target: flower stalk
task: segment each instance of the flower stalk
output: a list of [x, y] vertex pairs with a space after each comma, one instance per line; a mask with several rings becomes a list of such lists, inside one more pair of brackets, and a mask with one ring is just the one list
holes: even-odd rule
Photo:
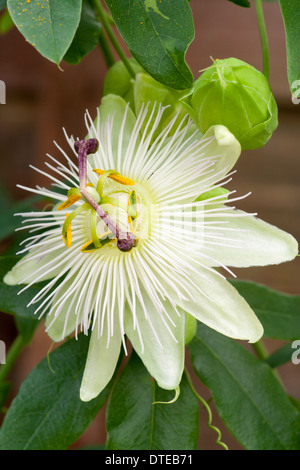
[[135, 73], [128, 60], [124, 52], [116, 38], [110, 25], [108, 20], [107, 15], [102, 6], [100, 0], [93, 0], [94, 5], [97, 13], [102, 24], [114, 48], [130, 74], [134, 79], [135, 77]]
[[268, 40], [265, 22], [262, 3], [262, 0], [255, 0], [256, 13], [257, 15], [259, 30], [262, 49], [263, 59], [263, 73], [268, 80], [269, 78], [269, 73], [270, 69], [269, 60], [269, 51]]

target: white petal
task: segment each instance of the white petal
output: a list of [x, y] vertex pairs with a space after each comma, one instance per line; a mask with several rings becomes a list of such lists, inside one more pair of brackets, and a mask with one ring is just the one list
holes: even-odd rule
[[191, 279], [195, 285], [190, 285], [191, 301], [178, 300], [178, 304], [182, 309], [213, 329], [225, 335], [236, 339], [247, 340], [250, 342], [255, 342], [259, 340], [263, 333], [263, 327], [250, 307], [243, 298], [231, 284], [218, 274], [202, 269], [197, 276], [194, 272], [191, 276]]
[[[76, 329], [76, 324], [80, 323], [80, 320], [77, 321], [77, 317], [75, 314], [76, 303], [80, 292], [71, 292], [72, 286], [74, 282], [74, 276], [63, 285], [59, 290], [52, 301], [53, 309], [50, 314], [47, 315], [45, 322], [45, 327], [47, 333], [53, 341], [57, 342], [61, 341]], [[67, 296], [69, 291], [70, 295]]]
[[[213, 234], [221, 238], [218, 245], [218, 239], [205, 237], [208, 243], [204, 243], [203, 252], [214, 259], [211, 264], [213, 266], [219, 266], [222, 264], [233, 267], [263, 266], [273, 264], [277, 264], [294, 259], [298, 253], [298, 244], [294, 237], [288, 233], [255, 217], [248, 215], [244, 212], [234, 210], [229, 208], [221, 217], [210, 218], [209, 221], [219, 220], [221, 229]], [[208, 228], [208, 231], [213, 232], [213, 228]], [[210, 240], [214, 244], [209, 244]], [[222, 233], [222, 227], [225, 229]]]
[[[58, 249], [49, 253], [50, 254], [42, 255], [42, 254], [38, 257], [31, 259], [30, 258], [34, 255], [34, 251], [22, 258], [4, 277], [4, 282], [9, 285], [16, 285], [22, 283], [29, 284], [37, 279], [36, 283], [37, 282], [41, 282], [55, 277], [61, 272], [61, 268], [56, 268], [54, 263], [51, 263], [65, 251], [65, 247], [61, 248], [58, 247]], [[40, 268], [51, 262], [47, 269], [47, 274], [42, 275], [44, 271], [40, 270], [37, 275], [36, 273]], [[49, 267], [53, 267], [53, 269], [49, 271]]]
[[107, 322], [104, 322], [104, 326], [103, 335], [99, 337], [97, 327], [94, 328], [91, 335], [87, 359], [81, 385], [80, 394], [81, 400], [87, 402], [99, 395], [109, 382], [113, 375], [119, 358], [121, 345], [121, 338], [120, 329], [116, 318], [116, 323], [113, 336], [109, 336], [109, 345], [108, 342]]
[[185, 319], [182, 311], [180, 317], [168, 302], [163, 303], [167, 312], [176, 327], [170, 326], [174, 336], [173, 338], [155, 308], [149, 300], [147, 295], [142, 295], [149, 315], [148, 321], [140, 304], [137, 305], [136, 315], [138, 326], [140, 330], [141, 338], [137, 329], [134, 329], [132, 314], [128, 305], [126, 305], [125, 316], [125, 331], [135, 350], [152, 376], [161, 388], [169, 390], [174, 390], [180, 384], [184, 366], [184, 352], [185, 336], [184, 329]]
[[144, 170], [146, 175], [151, 176], [151, 186], [157, 194], [158, 201], [161, 203], [180, 203], [184, 204], [195, 200], [197, 197], [206, 192], [222, 181], [235, 164], [241, 153], [241, 148], [239, 143], [233, 135], [229, 132], [227, 128], [221, 125], [217, 125], [210, 128], [203, 137], [198, 142], [198, 136], [190, 137], [188, 147], [185, 143], [188, 136], [183, 133], [179, 136], [174, 135], [165, 146], [161, 156], [156, 164], [160, 163], [158, 170], [154, 172], [153, 163], [144, 165]]

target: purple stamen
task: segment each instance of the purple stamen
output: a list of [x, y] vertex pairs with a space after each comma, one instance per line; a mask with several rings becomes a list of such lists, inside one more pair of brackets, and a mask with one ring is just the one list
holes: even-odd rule
[[92, 139], [84, 140], [85, 139], [75, 142], [74, 146], [75, 150], [78, 154], [79, 180], [79, 188], [82, 195], [95, 211], [118, 240], [117, 246], [120, 250], [125, 252], [131, 250], [135, 244], [136, 240], [134, 235], [130, 232], [123, 232], [117, 225], [107, 214], [89, 193], [86, 188], [87, 186], [87, 155], [96, 152], [98, 148], [98, 143], [97, 139]]
[[97, 202], [93, 198], [86, 189], [82, 189], [81, 192], [82, 195], [96, 212], [116, 238], [118, 239], [117, 246], [120, 250], [125, 252], [130, 250], [134, 247], [136, 240], [134, 235], [130, 232], [125, 232], [121, 230], [117, 225], [107, 214]]

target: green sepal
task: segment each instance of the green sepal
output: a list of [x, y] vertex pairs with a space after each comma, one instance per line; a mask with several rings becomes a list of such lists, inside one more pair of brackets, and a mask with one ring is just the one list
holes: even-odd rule
[[[144, 121], [144, 125], [140, 131], [144, 131], [146, 125], [151, 114], [154, 105], [157, 107], [152, 117], [151, 122], [153, 124], [157, 115], [159, 105], [168, 107], [164, 111], [159, 125], [155, 133], [156, 137], [177, 114], [179, 114], [170, 131], [170, 136], [174, 133], [180, 123], [188, 113], [188, 109], [180, 100], [189, 95], [188, 94], [189, 90], [184, 90], [180, 91], [169, 88], [158, 82], [148, 75], [144, 73], [138, 73], [134, 81], [134, 97], [135, 111], [137, 115], [143, 107], [149, 104], [149, 107], [147, 117]], [[151, 124], [148, 128], [148, 132], [152, 128]]]
[[[131, 75], [122, 61], [119, 61], [114, 64], [108, 71], [105, 78], [103, 89], [103, 96], [110, 94], [121, 96], [125, 101], [130, 103], [130, 107], [133, 109], [135, 108], [134, 103], [134, 81]], [[142, 67], [137, 63], [135, 59], [131, 58], [130, 57], [129, 62], [133, 70], [137, 73], [143, 73], [144, 71]]]

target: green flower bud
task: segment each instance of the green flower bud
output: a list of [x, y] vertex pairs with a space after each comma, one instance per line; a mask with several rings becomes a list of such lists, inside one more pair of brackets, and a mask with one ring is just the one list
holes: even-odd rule
[[[130, 106], [137, 116], [142, 107], [149, 103], [149, 117], [155, 102], [158, 110], [158, 105], [168, 106], [164, 112], [163, 117], [154, 137], [156, 137], [178, 112], [178, 117], [173, 127], [170, 132], [175, 131], [176, 127], [187, 114], [193, 114], [193, 110], [184, 100], [187, 91], [180, 91], [169, 88], [160, 83], [147, 74], [137, 62], [133, 59], [129, 59], [130, 63], [136, 74], [135, 79], [130, 75], [123, 62], [116, 62], [109, 70], [105, 79], [103, 91], [103, 96], [110, 94], [119, 95], [127, 102], [129, 102]], [[153, 114], [152, 123], [155, 120], [157, 113]], [[188, 89], [188, 94], [191, 92]], [[140, 130], [143, 132], [143, 128]]]
[[[126, 102], [129, 102], [132, 109], [134, 109], [134, 93], [133, 89], [134, 85], [134, 80], [128, 71], [126, 67], [122, 61], [118, 61], [108, 71], [105, 78], [103, 90], [103, 96], [110, 94], [118, 95], [124, 98]], [[131, 66], [136, 73], [143, 72], [143, 69], [132, 57], [129, 61]]]
[[278, 125], [278, 114], [277, 105], [266, 77], [259, 71], [245, 62], [235, 58], [217, 60], [196, 80], [190, 103], [195, 113], [200, 132], [205, 133], [211, 125], [224, 124], [240, 142], [242, 149], [255, 149], [265, 145]]
[[[170, 131], [170, 136], [174, 132], [181, 121], [187, 115], [187, 111], [180, 99], [185, 95], [186, 91], [180, 91], [169, 88], [153, 79], [152, 77], [145, 73], [138, 73], [134, 81], [134, 95], [135, 111], [137, 115], [145, 104], [150, 103], [148, 114], [149, 118], [154, 105], [156, 102], [156, 108], [158, 112], [158, 105], [168, 106], [164, 112], [159, 126], [156, 132], [155, 136], [159, 134], [163, 129], [175, 116], [178, 113], [177, 119]], [[152, 118], [152, 122], [154, 122], [157, 114], [155, 111]], [[148, 122], [146, 118], [144, 122]]]

